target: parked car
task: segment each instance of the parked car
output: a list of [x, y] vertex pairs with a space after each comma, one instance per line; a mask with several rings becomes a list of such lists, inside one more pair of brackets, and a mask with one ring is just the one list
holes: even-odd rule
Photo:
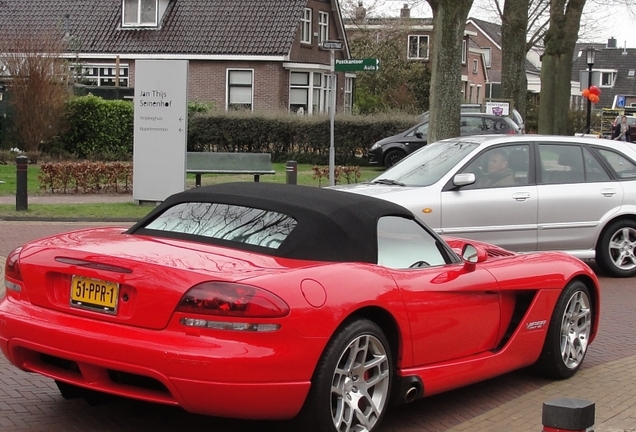
[[[394, 165], [409, 154], [421, 148], [427, 144], [428, 126], [429, 126], [428, 119], [401, 133], [381, 140], [375, 143], [368, 151], [368, 159], [370, 164], [381, 164], [388, 168]], [[519, 127], [508, 117], [497, 116], [492, 114], [474, 113], [461, 113], [460, 128], [461, 135], [493, 134], [515, 134], [520, 133]]]
[[[462, 113], [483, 113], [484, 111], [482, 104], [474, 103], [463, 103], [460, 108]], [[521, 133], [525, 133], [525, 125], [523, 119], [521, 115], [517, 110], [513, 108], [510, 112], [509, 117], [520, 127]], [[429, 117], [429, 111], [426, 111], [420, 116], [419, 121], [422, 122], [427, 121]]]
[[[429, 145], [414, 153], [370, 182], [349, 187], [348, 191], [375, 196], [401, 204], [420, 216], [427, 225], [443, 234], [455, 235], [492, 243], [514, 251], [563, 250], [582, 259], [594, 259], [603, 270], [612, 276], [629, 277], [636, 275], [636, 149], [629, 143], [601, 139], [557, 136], [518, 135], [492, 136], [465, 137], [443, 140]], [[493, 159], [505, 159], [506, 173], [497, 181], [496, 174], [489, 173], [491, 155]]]
[[379, 199], [321, 188], [269, 183], [242, 182], [197, 188], [171, 196], [130, 229], [108, 227], [82, 230], [34, 241], [11, 252], [6, 260], [5, 295], [0, 304], [0, 349], [20, 369], [53, 378], [65, 397], [78, 396], [89, 390], [181, 407], [194, 413], [248, 419], [297, 419], [299, 431], [375, 431], [391, 403], [403, 403], [535, 364], [538, 371], [549, 377], [568, 378], [577, 372], [599, 327], [599, 285], [595, 274], [582, 261], [562, 253], [517, 254], [492, 245], [453, 238], [444, 241], [404, 207]]

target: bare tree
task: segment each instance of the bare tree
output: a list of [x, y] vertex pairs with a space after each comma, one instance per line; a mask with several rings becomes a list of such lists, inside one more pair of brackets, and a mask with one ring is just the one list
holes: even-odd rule
[[550, 25], [545, 37], [545, 52], [542, 59], [539, 122], [538, 129], [539, 133], [567, 135], [567, 126], [571, 85], [570, 83], [574, 49], [578, 38], [581, 17], [586, 0], [552, 0], [550, 11]]
[[432, 37], [430, 66], [431, 72], [430, 99], [430, 115], [428, 137], [428, 142], [432, 142], [442, 139], [460, 135], [461, 77], [462, 42], [467, 18], [474, 0], [427, 0], [433, 12], [433, 22], [434, 32]]
[[506, 0], [502, 17], [502, 97], [512, 99], [515, 107], [525, 119], [526, 110], [527, 90], [526, 61], [527, 48], [526, 41], [530, 0]]
[[63, 121], [65, 104], [69, 97], [68, 76], [68, 68], [61, 55], [66, 51], [62, 32], [41, 30], [35, 30], [39, 27], [26, 25], [20, 31], [16, 28], [0, 31], [0, 61], [5, 67], [9, 77], [8, 84], [9, 99], [13, 114], [12, 122], [23, 151], [37, 151], [41, 146], [60, 132]]

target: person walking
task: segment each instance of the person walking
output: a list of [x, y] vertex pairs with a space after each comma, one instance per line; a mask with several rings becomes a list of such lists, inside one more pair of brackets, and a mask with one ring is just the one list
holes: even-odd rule
[[627, 122], [627, 118], [624, 114], [621, 118], [620, 122], [616, 125], [614, 133], [615, 137], [614, 140], [624, 141], [631, 142], [630, 126]]

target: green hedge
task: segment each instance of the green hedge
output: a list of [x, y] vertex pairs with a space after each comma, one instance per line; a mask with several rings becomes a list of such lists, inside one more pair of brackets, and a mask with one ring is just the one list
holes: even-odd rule
[[65, 152], [83, 159], [126, 160], [132, 154], [133, 146], [133, 122], [134, 108], [131, 101], [121, 100], [107, 100], [91, 95], [73, 98], [68, 102], [66, 115], [67, 123], [67, 131], [60, 136], [58, 145]]
[[[300, 116], [285, 114], [213, 112], [205, 115], [198, 115], [189, 120], [188, 151], [253, 152], [270, 152], [274, 162], [283, 162], [287, 160], [295, 160], [300, 163], [327, 164], [331, 139], [330, 116]], [[363, 116], [339, 115], [335, 117], [334, 142], [337, 164], [359, 164], [365, 162], [367, 149], [376, 141], [403, 131], [417, 123], [415, 115], [387, 115]]]
[[[189, 104], [188, 151], [251, 152], [271, 152], [274, 163], [295, 160], [300, 163], [328, 164], [330, 141], [330, 116], [299, 116], [285, 112], [271, 113], [218, 111], [205, 104], [194, 102]], [[67, 129], [54, 146], [62, 152], [81, 159], [104, 160], [129, 160], [133, 150], [133, 126], [134, 110], [132, 102], [119, 100], [107, 100], [91, 95], [72, 98], [67, 105]], [[417, 116], [401, 114], [381, 114], [377, 115], [337, 115], [335, 119], [334, 144], [336, 151], [336, 163], [343, 165], [357, 165], [366, 163], [366, 152], [373, 143], [383, 138], [401, 132], [417, 123]]]

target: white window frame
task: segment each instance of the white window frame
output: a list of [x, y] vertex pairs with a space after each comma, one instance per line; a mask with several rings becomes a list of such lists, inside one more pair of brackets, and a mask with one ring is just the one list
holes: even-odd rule
[[[313, 85], [313, 72], [309, 71], [299, 71], [291, 70], [289, 77], [289, 102], [288, 109], [293, 113], [310, 115], [314, 108], [313, 98], [315, 98], [312, 91]], [[304, 92], [306, 94], [304, 102], [300, 108], [295, 105], [300, 105], [297, 100], [298, 96], [293, 96]], [[298, 81], [301, 77], [306, 78], [306, 80]]]
[[[158, 27], [159, 7], [159, 0], [122, 0], [122, 27]], [[144, 6], [152, 6], [154, 3], [154, 17], [152, 21], [146, 20], [142, 20]], [[127, 12], [131, 6], [136, 6], [135, 16], [135, 20], [127, 20]]]
[[301, 29], [300, 42], [306, 44], [312, 44], [312, 8], [304, 8], [302, 17], [301, 18]]
[[[117, 64], [113, 63], [105, 63], [101, 64], [97, 63], [91, 63], [89, 64], [81, 63], [79, 64], [73, 64], [71, 69], [73, 72], [75, 79], [84, 84], [98, 86], [115, 86], [115, 81], [117, 74]], [[129, 65], [126, 63], [119, 63], [119, 87], [129, 87], [130, 80], [129, 71]], [[79, 74], [76, 72], [80, 70]]]
[[[407, 58], [415, 60], [424, 59], [428, 59], [429, 57], [430, 43], [430, 39], [428, 35], [408, 35], [407, 54]], [[421, 43], [420, 40], [423, 38], [427, 39], [426, 40], [426, 52], [424, 56], [420, 51]], [[416, 41], [415, 44], [416, 49], [413, 51], [416, 51], [414, 56], [411, 55], [412, 49], [412, 45], [413, 39]]]
[[[331, 110], [332, 99], [332, 89], [337, 88], [337, 75], [333, 74], [324, 74], [323, 79], [323, 94], [322, 98], [323, 104], [323, 108], [321, 109], [321, 113], [330, 114]], [[335, 105], [337, 106], [337, 100]]]
[[[291, 69], [289, 77], [289, 101], [288, 108], [290, 112], [305, 115], [316, 115], [329, 113], [331, 88], [330, 89], [331, 78], [331, 74], [327, 73], [309, 70], [297, 70]], [[302, 111], [298, 108], [299, 97], [303, 92], [306, 96], [302, 102]]]
[[319, 11], [319, 42], [321, 45], [323, 41], [329, 40], [329, 12]]
[[491, 66], [491, 61], [492, 51], [490, 47], [485, 47], [487, 48], [483, 48], [484, 63], [485, 63], [486, 68], [490, 68]]
[[350, 114], [352, 113], [353, 99], [353, 91], [354, 77], [345, 75], [344, 95], [343, 106], [343, 112]]
[[[610, 88], [614, 87], [614, 84], [616, 80], [617, 75], [617, 71], [601, 71], [599, 74], [599, 87], [606, 88]], [[609, 84], [607, 83], [604, 84], [604, 77], [606, 77], [611, 81]]]
[[479, 70], [478, 64], [478, 60], [477, 59], [473, 59], [473, 66], [472, 70], [473, 74], [477, 74]]
[[[254, 111], [254, 69], [238, 68], [228, 68], [226, 71], [226, 110], [233, 109], [234, 106], [238, 107], [247, 108], [246, 105], [249, 105], [249, 110]], [[235, 103], [231, 101], [232, 97], [232, 89], [238, 89], [240, 88], [249, 88], [250, 94], [250, 102], [241, 102]], [[250, 74], [250, 83], [232, 82], [232, 72], [242, 73], [249, 72]]]
[[462, 64], [466, 64], [467, 62], [467, 42], [464, 38], [462, 41]]

